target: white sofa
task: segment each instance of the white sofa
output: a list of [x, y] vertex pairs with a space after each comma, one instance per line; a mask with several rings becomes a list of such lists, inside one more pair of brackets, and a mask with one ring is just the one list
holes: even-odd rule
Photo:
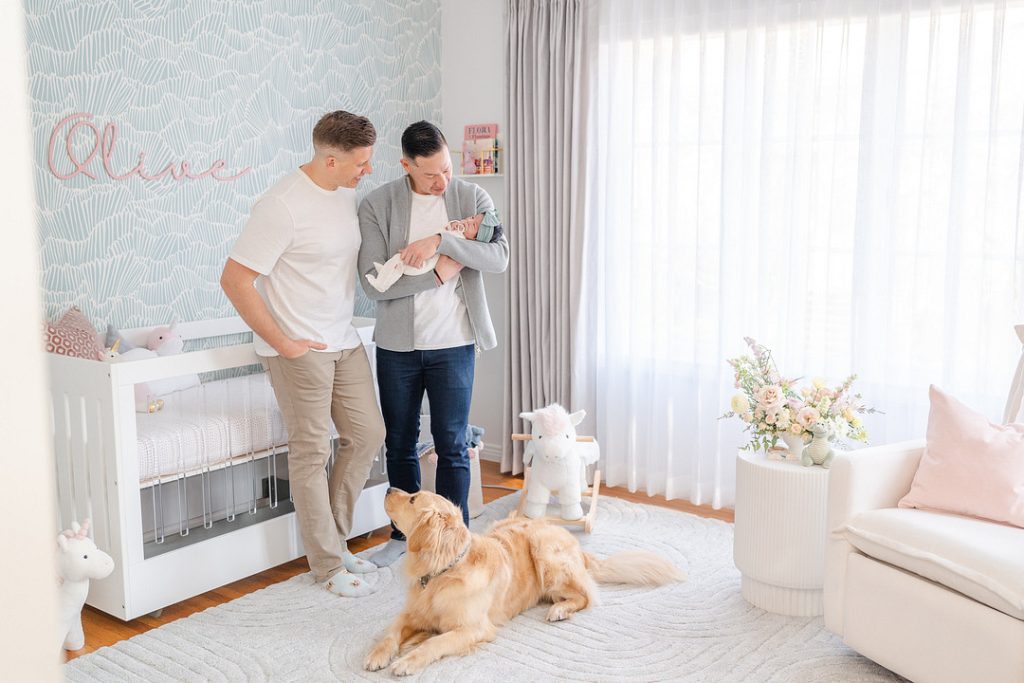
[[853, 451], [836, 458], [830, 474], [824, 595], [825, 626], [853, 649], [902, 676], [921, 683], [947, 682], [1024, 683], [1024, 529], [962, 516], [895, 507], [909, 490], [925, 445], [923, 440]]

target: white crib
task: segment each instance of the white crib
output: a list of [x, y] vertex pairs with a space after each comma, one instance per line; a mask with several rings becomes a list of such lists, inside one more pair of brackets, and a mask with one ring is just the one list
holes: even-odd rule
[[[60, 529], [90, 516], [96, 543], [113, 557], [116, 569], [107, 579], [92, 582], [87, 604], [127, 621], [304, 555], [292, 504], [280, 490], [287, 469], [286, 436], [265, 374], [251, 372], [259, 362], [250, 341], [158, 358], [113, 364], [49, 354], [49, 363]], [[153, 415], [135, 413], [134, 384], [205, 372], [203, 386], [166, 397], [164, 410]], [[382, 505], [387, 482], [381, 457], [357, 502], [352, 537], [389, 524]], [[179, 324], [177, 330], [187, 342], [251, 332], [238, 317]], [[372, 319], [357, 319], [356, 324], [373, 364]], [[140, 345], [151, 327], [122, 331], [127, 340]]]

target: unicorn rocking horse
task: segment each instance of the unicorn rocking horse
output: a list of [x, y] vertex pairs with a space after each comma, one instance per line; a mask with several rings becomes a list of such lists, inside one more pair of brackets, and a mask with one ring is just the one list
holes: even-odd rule
[[90, 579], [101, 579], [109, 576], [115, 567], [111, 557], [97, 548], [88, 535], [90, 522], [87, 518], [80, 527], [75, 521], [71, 529], [63, 531], [57, 538], [59, 550], [58, 558], [59, 590], [59, 642], [65, 650], [78, 650], [84, 647], [85, 641], [81, 618], [81, 611], [88, 594]]
[[[511, 439], [528, 441], [524, 454], [524, 492], [521, 496], [519, 506], [511, 515], [523, 514], [530, 518], [545, 517], [551, 494], [557, 492], [561, 517], [551, 517], [549, 521], [582, 525], [587, 533], [591, 533], [597, 509], [597, 500], [600, 484], [600, 470], [595, 471], [593, 487], [588, 490], [585, 468], [598, 460], [599, 450], [593, 437], [576, 435], [576, 427], [586, 415], [582, 410], [569, 414], [561, 405], [553, 404], [544, 408], [519, 414], [521, 418], [531, 423], [531, 434], [513, 434]], [[585, 493], [591, 494], [589, 508], [585, 517], [581, 502]]]

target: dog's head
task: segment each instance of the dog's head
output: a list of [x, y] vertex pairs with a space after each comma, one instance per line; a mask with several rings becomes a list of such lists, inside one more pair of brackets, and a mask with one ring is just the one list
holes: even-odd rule
[[385, 510], [396, 526], [408, 538], [408, 551], [410, 555], [419, 555], [423, 566], [429, 570], [435, 566], [443, 567], [462, 551], [470, 537], [470, 532], [463, 523], [461, 510], [442, 496], [426, 491], [410, 494], [395, 488], [390, 488], [385, 497]]

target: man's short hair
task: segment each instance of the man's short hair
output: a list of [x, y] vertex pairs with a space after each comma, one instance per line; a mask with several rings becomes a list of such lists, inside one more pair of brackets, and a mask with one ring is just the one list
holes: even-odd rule
[[324, 115], [316, 124], [312, 133], [312, 140], [315, 148], [327, 147], [347, 152], [357, 148], [370, 147], [374, 145], [376, 140], [376, 130], [368, 118], [350, 113], [341, 109]]
[[432, 156], [447, 146], [446, 139], [436, 126], [426, 121], [419, 121], [408, 126], [402, 134], [401, 143], [403, 155], [410, 160], [420, 157]]

